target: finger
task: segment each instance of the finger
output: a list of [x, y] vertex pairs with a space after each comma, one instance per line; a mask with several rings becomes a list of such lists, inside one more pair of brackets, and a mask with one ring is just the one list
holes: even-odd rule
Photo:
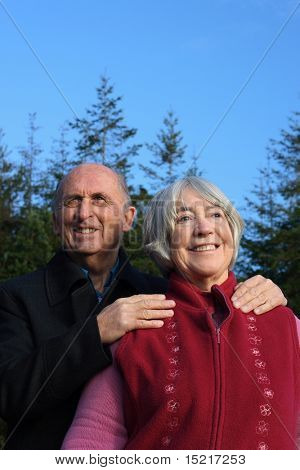
[[270, 289], [270, 285], [272, 290], [273, 285], [272, 281], [268, 282], [270, 280], [264, 279], [264, 281], [260, 281], [260, 283], [250, 288], [245, 282], [240, 288], [240, 294], [237, 298], [237, 294], [236, 292], [232, 298], [233, 303], [236, 308], [240, 308], [250, 302], [250, 301], [257, 300], [258, 303], [254, 306], [256, 307], [265, 302], [269, 298], [271, 298]]
[[152, 320], [150, 321], [141, 319], [137, 321], [134, 328], [131, 329], [144, 329], [157, 328], [161, 328], [164, 324], [165, 323], [161, 320]]
[[265, 313], [269, 311], [273, 308], [274, 308], [274, 305], [272, 305], [272, 301], [271, 303], [268, 299], [264, 304], [259, 306], [260, 307], [255, 307], [253, 310], [256, 315], [260, 315]]
[[253, 311], [258, 308], [262, 308], [264, 310], [260, 312], [263, 313], [272, 309], [273, 307], [272, 302], [268, 301], [270, 300], [265, 300], [265, 302], [259, 302], [255, 299], [247, 303], [240, 307], [240, 310], [244, 313], [248, 313], [253, 310]]
[[140, 303], [139, 307], [142, 309], [150, 310], [152, 309], [156, 310], [157, 309], [166, 309], [175, 307], [176, 304], [174, 300], [163, 300], [147, 299], [143, 299]]
[[135, 295], [122, 299], [123, 301], [127, 301], [130, 303], [134, 303], [139, 302], [145, 300], [162, 300], [166, 299], [166, 296], [163, 294], [138, 294], [140, 295]]
[[235, 287], [234, 285], [234, 291], [238, 290], [243, 284], [243, 282], [239, 282]]
[[275, 294], [273, 294], [273, 290], [270, 290], [270, 295], [262, 305], [258, 305], [257, 307], [254, 307], [254, 313], [258, 315], [265, 313], [277, 306], [281, 305], [286, 306], [287, 304], [287, 300], [283, 295], [280, 289], [278, 288], [280, 290], [281, 294], [282, 295], [278, 296]]
[[141, 314], [141, 315], [139, 319], [150, 321], [153, 319], [158, 319], [171, 317], [174, 315], [174, 311], [170, 309], [168, 310], [148, 310], [144, 309]]
[[[240, 298], [241, 297], [251, 289], [254, 288], [254, 289], [263, 287], [264, 289], [266, 285], [268, 285], [268, 289], [272, 283], [273, 284], [269, 279], [267, 279], [260, 275], [256, 275], [248, 279], [243, 282], [240, 282], [235, 288], [235, 292], [232, 298], [233, 301]], [[260, 289], [259, 294], [261, 291]]]

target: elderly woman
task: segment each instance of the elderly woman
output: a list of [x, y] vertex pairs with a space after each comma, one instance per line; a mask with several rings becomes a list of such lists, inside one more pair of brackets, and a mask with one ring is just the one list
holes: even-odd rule
[[84, 392], [72, 426], [67, 435], [63, 449], [297, 449], [296, 421], [299, 411], [300, 377], [300, 358], [296, 319], [289, 308], [277, 307], [268, 314], [258, 317], [251, 312], [246, 315], [234, 307], [230, 299], [237, 283], [232, 268], [236, 259], [243, 226], [241, 218], [226, 196], [214, 185], [200, 178], [188, 177], [176, 182], [156, 195], [152, 201], [145, 219], [144, 234], [147, 249], [161, 269], [171, 279], [167, 298], [175, 300], [174, 316], [166, 320], [163, 329], [150, 331], [137, 330], [125, 336], [115, 348], [115, 365], [93, 379]]

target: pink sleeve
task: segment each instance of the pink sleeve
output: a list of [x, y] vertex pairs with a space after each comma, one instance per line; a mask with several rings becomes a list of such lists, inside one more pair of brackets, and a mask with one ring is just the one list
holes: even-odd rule
[[[299, 450], [300, 448], [300, 416], [298, 417], [297, 430], [297, 446]], [[296, 322], [298, 335], [299, 343], [300, 345], [300, 319], [296, 317]]]
[[[127, 441], [127, 433], [124, 422], [122, 395], [122, 389], [123, 385], [121, 375], [114, 364], [97, 375], [86, 385], [81, 396], [76, 413], [71, 426], [63, 442], [62, 449], [67, 450], [116, 450], [123, 449]], [[114, 353], [116, 346], [112, 347], [112, 353]]]
[[296, 317], [296, 322], [298, 335], [299, 343], [300, 345], [300, 319]]

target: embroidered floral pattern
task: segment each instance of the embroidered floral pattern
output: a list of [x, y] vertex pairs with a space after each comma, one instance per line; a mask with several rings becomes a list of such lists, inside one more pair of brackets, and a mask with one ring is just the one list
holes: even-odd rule
[[167, 417], [166, 426], [166, 434], [161, 440], [163, 448], [168, 448], [171, 444], [173, 437], [172, 432], [173, 434], [178, 427], [180, 421], [177, 415], [180, 407], [180, 403], [176, 398], [176, 386], [178, 378], [180, 375], [180, 366], [179, 368], [180, 361], [179, 357], [180, 347], [178, 343], [177, 322], [173, 319], [169, 319], [167, 325], [166, 325], [169, 332], [165, 337], [167, 342], [170, 355], [168, 361], [169, 367], [167, 371], [167, 382], [164, 386], [164, 392], [167, 399], [166, 402]]
[[[263, 340], [260, 335], [252, 333], [259, 331], [256, 324], [257, 320], [252, 314], [247, 317], [247, 328], [249, 332], [248, 339], [251, 346], [250, 349], [250, 353], [253, 357], [254, 361], [255, 373], [254, 377], [259, 385], [270, 385], [271, 381], [266, 371], [267, 365], [266, 361], [263, 360], [261, 356], [261, 350], [256, 346], [262, 345]], [[261, 417], [268, 418], [272, 413], [272, 407], [270, 403], [263, 403], [259, 405], [259, 419], [255, 429], [256, 435], [263, 437], [268, 437], [270, 430], [270, 423]], [[262, 391], [264, 397], [268, 400], [273, 400], [274, 392], [270, 387], [264, 387]], [[269, 449], [268, 443], [264, 441], [259, 441], [257, 447], [258, 450], [265, 450]]]
[[269, 446], [264, 442], [259, 442], [258, 447], [257, 449], [260, 450], [268, 450], [269, 448]]

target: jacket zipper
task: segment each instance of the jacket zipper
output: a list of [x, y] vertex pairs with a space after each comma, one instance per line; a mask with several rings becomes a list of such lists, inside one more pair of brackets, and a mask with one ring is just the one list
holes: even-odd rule
[[221, 293], [224, 302], [229, 312], [229, 314], [221, 324], [219, 327], [215, 328], [217, 343], [217, 354], [218, 362], [217, 366], [218, 368], [217, 373], [218, 387], [216, 392], [217, 394], [217, 402], [218, 408], [217, 406], [218, 412], [216, 421], [216, 431], [215, 431], [211, 449], [216, 449], [217, 444], [220, 438], [220, 423], [223, 410], [222, 409], [222, 398], [223, 392], [222, 388], [221, 361], [221, 330], [222, 326], [226, 323], [231, 315], [231, 310], [223, 294]]
[[221, 341], [220, 332], [221, 328], [219, 327], [215, 329], [217, 341], [217, 385], [216, 394], [217, 398], [216, 403], [217, 413], [217, 417], [215, 421], [215, 430], [212, 443], [211, 444], [211, 449], [216, 449], [216, 445], [218, 440], [221, 414], [221, 362], [220, 347]]

